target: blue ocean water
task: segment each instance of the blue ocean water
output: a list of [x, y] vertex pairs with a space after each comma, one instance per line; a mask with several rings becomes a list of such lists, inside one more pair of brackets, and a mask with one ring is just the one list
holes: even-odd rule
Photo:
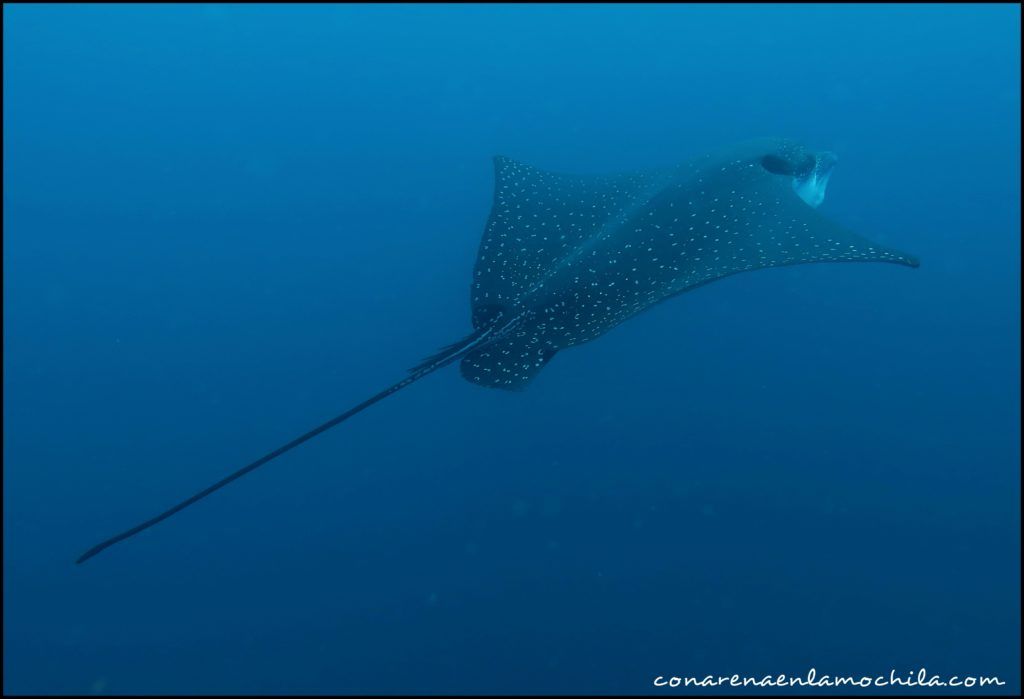
[[[12, 693], [683, 693], [653, 686], [656, 676], [879, 675], [999, 676], [1008, 695], [1020, 691], [1020, 8], [1013, 5], [857, 6], [24, 6], [4, 6], [4, 691]], [[806, 265], [735, 275], [658, 306], [590, 344], [562, 352], [526, 391], [510, 394], [469, 385], [453, 367], [432, 375], [150, 531], [76, 567], [85, 548], [162, 509], [396, 381], [420, 358], [469, 332], [468, 282], [493, 191], [492, 154], [503, 154], [549, 170], [598, 173], [666, 166], [732, 142], [782, 135], [840, 155], [822, 212], [870, 238], [921, 257], [920, 269], [878, 264]]]

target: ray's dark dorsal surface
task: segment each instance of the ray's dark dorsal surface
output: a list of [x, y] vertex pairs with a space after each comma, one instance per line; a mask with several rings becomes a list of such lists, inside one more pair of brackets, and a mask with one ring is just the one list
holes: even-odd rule
[[580, 176], [549, 173], [504, 157], [495, 157], [495, 197], [476, 261], [471, 288], [472, 333], [415, 366], [404, 379], [154, 517], [92, 547], [76, 561], [80, 563], [163, 520], [441, 367], [459, 361], [461, 373], [468, 381], [482, 386], [514, 390], [523, 389], [559, 351], [594, 339], [654, 304], [725, 276], [768, 267], [817, 262], [886, 262], [917, 267], [917, 259], [866, 239], [825, 218], [818, 211], [836, 158], [832, 153], [811, 151], [786, 139], [765, 139], [740, 144], [668, 169], [607, 176]]

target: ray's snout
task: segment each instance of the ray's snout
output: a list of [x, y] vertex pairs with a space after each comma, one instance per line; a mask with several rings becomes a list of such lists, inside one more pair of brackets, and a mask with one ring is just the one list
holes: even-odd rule
[[814, 208], [818, 207], [824, 199], [828, 180], [834, 167], [838, 160], [836, 155], [829, 150], [814, 154], [814, 163], [807, 173], [796, 175], [793, 180], [793, 188], [801, 198], [809, 205]]

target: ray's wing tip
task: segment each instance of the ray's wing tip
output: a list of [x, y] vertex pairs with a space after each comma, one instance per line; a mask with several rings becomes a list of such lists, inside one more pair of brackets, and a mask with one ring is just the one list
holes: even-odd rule
[[890, 248], [885, 250], [876, 258], [877, 260], [914, 268], [920, 267], [920, 260], [917, 256], [895, 249]]
[[527, 167], [523, 162], [512, 157], [502, 154], [496, 154], [492, 156], [492, 163], [496, 169], [501, 169], [507, 166]]

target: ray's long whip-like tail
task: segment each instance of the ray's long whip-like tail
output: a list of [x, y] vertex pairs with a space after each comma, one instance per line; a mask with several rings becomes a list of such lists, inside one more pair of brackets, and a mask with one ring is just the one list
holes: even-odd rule
[[501, 336], [511, 328], [518, 319], [514, 319], [503, 326], [478, 330], [460, 341], [448, 346], [410, 370], [408, 376], [352, 408], [281, 446], [177, 504], [156, 516], [99, 543], [82, 554], [75, 562], [80, 564], [113, 545], [132, 537], [168, 518], [267, 463], [344, 421], [429, 374], [458, 360], [470, 352]]

